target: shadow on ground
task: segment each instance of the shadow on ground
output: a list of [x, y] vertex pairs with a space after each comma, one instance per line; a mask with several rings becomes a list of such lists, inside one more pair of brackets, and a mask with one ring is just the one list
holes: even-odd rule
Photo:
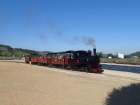
[[140, 105], [140, 83], [136, 84], [130, 84], [132, 85], [122, 87], [118, 89], [113, 89], [113, 91], [109, 93], [105, 101], [104, 105]]

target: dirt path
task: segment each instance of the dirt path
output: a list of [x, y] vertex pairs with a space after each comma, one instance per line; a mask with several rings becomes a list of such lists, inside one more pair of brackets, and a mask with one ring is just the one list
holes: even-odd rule
[[108, 94], [108, 92], [111, 92], [113, 88], [118, 88], [122, 86], [126, 86], [131, 84], [132, 83], [139, 83], [140, 81], [138, 80], [134, 80], [127, 78], [120, 78], [116, 76], [110, 76], [103, 74], [94, 74], [82, 72], [72, 71], [62, 70], [60, 69], [43, 67], [32, 65], [25, 64], [21, 61], [0, 61], [0, 105], [103, 105]]

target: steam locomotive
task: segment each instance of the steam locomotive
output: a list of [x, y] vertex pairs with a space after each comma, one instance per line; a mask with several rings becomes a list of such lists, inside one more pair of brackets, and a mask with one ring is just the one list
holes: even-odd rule
[[100, 60], [97, 54], [96, 53], [96, 49], [93, 49], [93, 54], [92, 56], [92, 51], [88, 50], [88, 51], [81, 50], [75, 51], [71, 50], [62, 52], [55, 52], [51, 53], [43, 54], [41, 57], [36, 55], [37, 54], [30, 54], [29, 56], [25, 57], [25, 62], [27, 63], [39, 65], [42, 65], [50, 67], [57, 67], [64, 68], [70, 70], [76, 70], [90, 72], [97, 73], [101, 73], [105, 70], [102, 69], [102, 65], [100, 65]]

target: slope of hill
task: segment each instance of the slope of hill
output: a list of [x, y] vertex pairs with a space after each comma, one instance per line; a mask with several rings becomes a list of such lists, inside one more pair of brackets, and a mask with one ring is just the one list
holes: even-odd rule
[[[32, 53], [41, 54], [48, 53], [51, 51], [36, 51], [27, 49], [17, 48], [12, 48], [11, 46], [0, 44], [0, 56], [9, 57], [13, 57], [13, 55], [16, 57], [22, 57], [23, 55], [27, 55]], [[130, 57], [135, 56], [140, 56], [140, 51], [136, 52], [135, 52], [129, 55], [126, 56]]]
[[140, 56], [140, 51], [133, 53], [130, 54], [131, 58], [133, 56]]
[[34, 53], [38, 54], [38, 51], [28, 50], [29, 49], [15, 48], [10, 47], [12, 46], [4, 45], [0, 44], [0, 56], [11, 57], [15, 56], [16, 57], [23, 57], [21, 56], [29, 54]]

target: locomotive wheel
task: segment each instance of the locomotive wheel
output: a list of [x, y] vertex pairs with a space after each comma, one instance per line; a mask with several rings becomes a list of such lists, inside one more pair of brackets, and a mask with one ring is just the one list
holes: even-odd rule
[[88, 68], [87, 67], [83, 67], [83, 71], [88, 72]]
[[51, 68], [52, 66], [52, 64], [50, 64], [47, 66]]
[[71, 70], [71, 66], [69, 64], [66, 68], [67, 70]]
[[76, 70], [77, 72], [78, 68], [76, 65], [74, 69], [75, 70]]
[[88, 66], [90, 67], [87, 67], [88, 72], [91, 73], [92, 71], [92, 67]]

